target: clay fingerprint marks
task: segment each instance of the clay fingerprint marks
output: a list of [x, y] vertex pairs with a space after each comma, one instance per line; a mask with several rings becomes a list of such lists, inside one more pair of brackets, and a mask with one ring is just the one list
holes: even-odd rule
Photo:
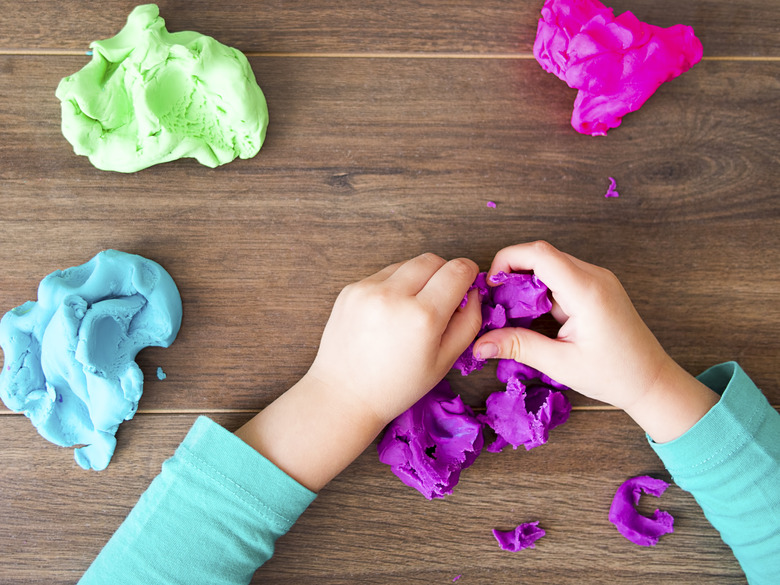
[[0, 323], [0, 342], [4, 355], [4, 364], [0, 379], [0, 397], [9, 409], [26, 414], [43, 437], [60, 446], [82, 445], [73, 454], [82, 468], [103, 469], [108, 465], [116, 445], [115, 434], [120, 423], [133, 417], [143, 390], [143, 374], [134, 360], [139, 350], [151, 346], [169, 347], [181, 326], [182, 310], [180, 295], [172, 278], [159, 264], [139, 256], [107, 249], [85, 264], [50, 274], [39, 284], [37, 301], [29, 301], [5, 314]]
[[580, 133], [592, 135], [606, 135], [607, 131], [620, 125], [624, 115], [639, 109], [660, 86], [685, 72], [701, 60], [703, 52], [702, 45], [691, 27], [680, 25], [664, 28], [641, 22], [630, 11], [615, 17], [612, 10], [597, 0], [546, 0], [542, 9], [533, 50], [535, 57], [544, 70], [552, 73], [578, 91], [571, 120], [572, 126]]
[[239, 51], [197, 32], [169, 33], [156, 5], [146, 4], [135, 8], [129, 16], [126, 25], [114, 38], [91, 42], [92, 60], [78, 72], [61, 80], [56, 92], [62, 107], [62, 132], [77, 154], [87, 156], [94, 166], [102, 170], [133, 172], [161, 163], [187, 157], [195, 158], [203, 165], [214, 167], [230, 162], [236, 158], [250, 158], [256, 155], [264, 142], [268, 121], [267, 104], [246, 57]]

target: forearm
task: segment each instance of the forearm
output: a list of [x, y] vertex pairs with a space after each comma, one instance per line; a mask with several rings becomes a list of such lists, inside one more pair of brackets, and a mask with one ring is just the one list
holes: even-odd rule
[[389, 421], [382, 420], [374, 414], [369, 405], [353, 401], [348, 403], [336, 389], [332, 389], [309, 374], [291, 388], [238, 430], [236, 435], [308, 489], [317, 492], [346, 467], [366, 449]]

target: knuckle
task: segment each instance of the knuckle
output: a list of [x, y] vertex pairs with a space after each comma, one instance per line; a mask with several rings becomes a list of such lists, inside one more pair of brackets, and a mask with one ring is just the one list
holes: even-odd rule
[[551, 244], [545, 240], [537, 240], [531, 244], [536, 252], [541, 255], [549, 255], [557, 252], [557, 249]]
[[444, 265], [446, 261], [439, 256], [431, 252], [426, 252], [422, 254], [421, 253], [420, 258], [426, 262], [433, 265], [440, 266]]
[[474, 262], [465, 258], [457, 258], [449, 262], [451, 269], [457, 277], [469, 278], [473, 279], [478, 271], [478, 268]]
[[508, 347], [502, 349], [502, 355], [506, 351], [509, 355], [510, 358], [516, 361], [521, 362], [522, 352], [522, 345], [520, 341], [519, 336], [515, 335], [511, 335], [508, 341]]

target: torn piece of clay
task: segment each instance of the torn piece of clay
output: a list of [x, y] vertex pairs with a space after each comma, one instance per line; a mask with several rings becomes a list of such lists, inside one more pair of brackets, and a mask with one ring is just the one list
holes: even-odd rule
[[579, 92], [575, 100], [571, 124], [578, 132], [591, 135], [606, 135], [607, 131], [620, 125], [624, 115], [639, 109], [660, 86], [685, 72], [701, 60], [703, 52], [702, 45], [691, 27], [678, 24], [669, 28], [662, 28], [639, 21], [630, 11], [615, 17], [612, 10], [597, 0], [546, 0], [542, 9], [533, 50], [535, 57], [544, 70], [552, 73]]
[[496, 440], [487, 447], [487, 451], [495, 453], [502, 451], [505, 446], [510, 445], [516, 450], [522, 444], [527, 451], [548, 442], [550, 430], [562, 424], [568, 419], [572, 406], [564, 394], [543, 386], [526, 386], [515, 377], [509, 379], [506, 390], [492, 393], [486, 401], [486, 413], [478, 415], [478, 420], [491, 427], [497, 435]]
[[609, 513], [609, 519], [623, 536], [635, 544], [642, 546], [655, 546], [661, 536], [673, 532], [674, 519], [668, 512], [656, 509], [652, 517], [648, 518], [637, 511], [636, 507], [643, 492], [653, 496], [660, 497], [665, 491], [669, 485], [665, 481], [647, 476], [638, 476], [627, 480], [619, 487], [613, 499]]
[[497, 207], [496, 203], [492, 201], [488, 201], [487, 203], [487, 207], [490, 208], [495, 208]]
[[462, 402], [461, 398], [453, 393], [448, 382], [442, 381], [414, 405], [391, 422], [378, 446], [379, 461], [391, 466], [393, 472], [403, 483], [420, 491], [427, 499], [440, 498], [452, 493], [452, 488], [457, 484], [461, 471], [472, 464], [481, 451], [483, 444], [482, 426], [469, 407]]
[[91, 42], [92, 60], [78, 72], [63, 79], [55, 92], [62, 103], [62, 132], [77, 154], [86, 156], [97, 169], [130, 173], [179, 158], [192, 157], [210, 168], [225, 164], [238, 157], [246, 159], [256, 155], [264, 141], [268, 122], [267, 104], [246, 57], [238, 50], [222, 44], [210, 37], [191, 31], [169, 33], [156, 5], [146, 4], [135, 8], [129, 16], [125, 27], [113, 38]]
[[[480, 293], [480, 300], [482, 304], [482, 325], [477, 337], [481, 336], [488, 331], [505, 327], [527, 327], [535, 319], [551, 310], [552, 304], [548, 296], [548, 289], [535, 275], [499, 272], [491, 280], [499, 285], [491, 287], [486, 284], [486, 273], [480, 273], [470, 289], [477, 288]], [[460, 370], [464, 376], [483, 367], [488, 361], [473, 355], [473, 343], [464, 352], [455, 363], [453, 368]]]
[[134, 360], [140, 350], [149, 346], [169, 347], [179, 331], [182, 315], [181, 299], [173, 279], [159, 264], [139, 256], [108, 249], [84, 264], [49, 274], [39, 284], [37, 301], [29, 301], [5, 314], [0, 322], [0, 342], [4, 355], [4, 367], [0, 376], [0, 397], [10, 410], [24, 413], [44, 438], [60, 446], [84, 445], [75, 450], [74, 457], [81, 467], [99, 470], [107, 467], [116, 446], [115, 434], [120, 423], [133, 417], [143, 390], [143, 374]]
[[509, 531], [491, 530], [494, 536], [503, 550], [515, 552], [529, 548], [535, 548], [535, 542], [547, 534], [542, 528], [538, 527], [539, 522], [537, 522], [524, 523]]
[[512, 377], [527, 385], [544, 385], [559, 390], [570, 390], [567, 386], [556, 381], [550, 377], [536, 369], [511, 359], [499, 359], [497, 367], [497, 377], [502, 383], [507, 384]]
[[616, 180], [612, 177], [608, 177], [610, 183], [606, 192], [604, 196], [606, 198], [614, 198], [619, 197], [620, 194], [617, 190]]

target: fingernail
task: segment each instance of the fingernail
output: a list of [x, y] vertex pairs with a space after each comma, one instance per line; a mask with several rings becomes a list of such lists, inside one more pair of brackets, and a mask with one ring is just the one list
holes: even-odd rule
[[476, 352], [476, 357], [479, 359], [488, 359], [495, 358], [499, 353], [499, 348], [495, 344], [491, 343], [484, 343], [479, 346]]

